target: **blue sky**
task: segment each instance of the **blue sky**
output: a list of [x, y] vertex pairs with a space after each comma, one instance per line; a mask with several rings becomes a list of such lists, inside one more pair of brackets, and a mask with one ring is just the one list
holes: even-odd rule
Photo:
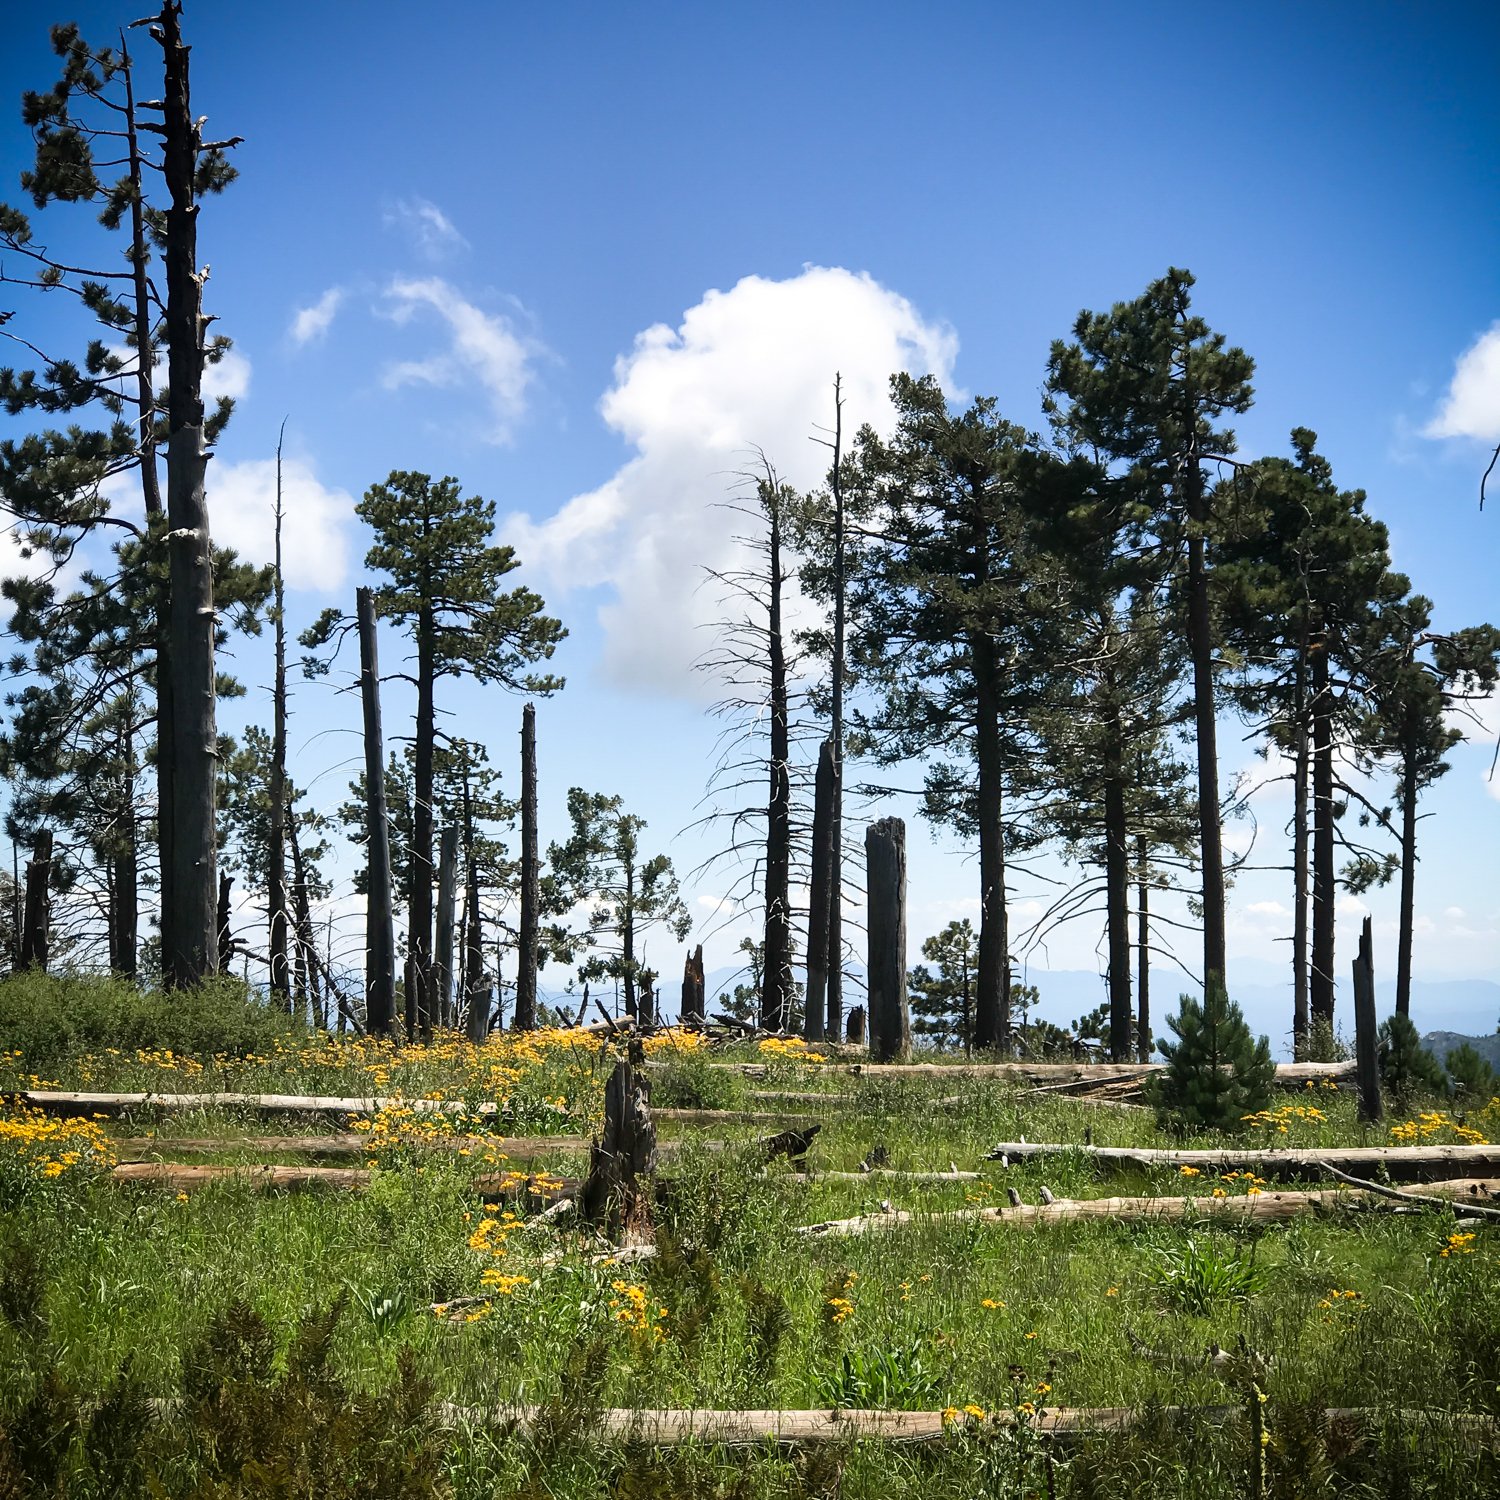
[[[755, 443], [796, 483], [815, 479], [834, 369], [844, 371], [850, 424], [884, 419], [884, 378], [899, 364], [936, 369], [956, 394], [993, 394], [1011, 419], [1036, 424], [1046, 349], [1080, 310], [1131, 296], [1172, 263], [1193, 269], [1204, 316], [1257, 359], [1257, 404], [1238, 426], [1245, 452], [1282, 451], [1293, 424], [1315, 427], [1343, 485], [1363, 487], [1391, 530], [1395, 559], [1451, 627], [1500, 616], [1500, 515], [1476, 514], [1478, 472], [1500, 432], [1500, 220], [1493, 168], [1500, 99], [1479, 59], [1495, 55], [1500, 23], [1491, 6], [1008, 5], [527, 6], [451, 3], [427, 12], [386, 4], [188, 4], [195, 104], [215, 133], [243, 135], [237, 184], [203, 209], [199, 256], [213, 267], [207, 298], [237, 350], [219, 376], [242, 400], [214, 465], [215, 535], [261, 557], [268, 543], [269, 460], [285, 416], [292, 500], [292, 624], [352, 597], [366, 543], [352, 500], [395, 466], [452, 474], [496, 503], [533, 583], [572, 631], [559, 659], [570, 686], [542, 709], [544, 835], [556, 834], [567, 785], [623, 793], [686, 872], [708, 851], [691, 823], [713, 741], [701, 675], [686, 670], [716, 609], [698, 570], [732, 560], [722, 503]], [[1500, 975], [1499, 800], [1482, 744], [1455, 751], [1453, 772], [1431, 796], [1419, 890], [1418, 973], [1482, 978]], [[65, 12], [26, 0], [7, 7], [0, 61], [0, 195], [13, 200], [27, 145], [13, 102], [55, 75], [45, 32]], [[301, 779], [331, 800], [358, 748], [353, 701], [299, 685], [293, 730]], [[913, 831], [913, 941], [973, 908], [974, 871], [960, 848]], [[1276, 959], [1290, 901], [1281, 874], [1245, 876], [1234, 894], [1233, 954]], [[449, 701], [461, 727], [510, 767], [521, 705], [498, 693], [461, 692]], [[1034, 960], [1052, 968], [1099, 968], [1099, 933], [1082, 923]], [[66, 13], [101, 40], [136, 11], [93, 2]], [[1257, 857], [1276, 862], [1284, 802], [1260, 798]], [[1394, 967], [1393, 899], [1376, 894], [1377, 962]], [[20, 304], [28, 335], [66, 334], [60, 315], [35, 300]], [[1225, 726], [1225, 770], [1253, 763], [1238, 728]], [[744, 926], [732, 922], [710, 940], [710, 966], [726, 960]], [[694, 912], [707, 921], [723, 876], [693, 884]], [[266, 681], [263, 650], [234, 647], [246, 681]], [[224, 723], [265, 722], [265, 696], [255, 691]], [[1022, 881], [1013, 897], [1022, 926], [1043, 890]], [[61, 244], [68, 210], [38, 219]]]

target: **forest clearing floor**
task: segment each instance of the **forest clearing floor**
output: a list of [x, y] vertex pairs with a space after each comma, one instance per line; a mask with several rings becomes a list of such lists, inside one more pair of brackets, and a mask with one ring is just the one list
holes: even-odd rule
[[[1223, 1136], [1164, 1136], [1151, 1114], [940, 1069], [865, 1077], [793, 1042], [748, 1043], [710, 1055], [696, 1036], [670, 1032], [648, 1041], [654, 1108], [722, 1112], [707, 1124], [664, 1120], [653, 1257], [633, 1261], [558, 1222], [532, 1223], [549, 1184], [583, 1175], [614, 1053], [602, 1038], [544, 1032], [407, 1047], [289, 1033], [241, 1057], [95, 1046], [34, 1061], [16, 1047], [0, 1060], [0, 1089], [377, 1095], [403, 1101], [356, 1119], [136, 1108], [114, 1118], [65, 1120], [10, 1103], [0, 1137], [0, 1494], [216, 1494], [328, 1494], [828, 1496], [1067, 1495], [1427, 1495], [1500, 1492], [1490, 1419], [1500, 1414], [1500, 1228], [1436, 1208], [1348, 1201], [1281, 1223], [1236, 1223], [1215, 1205], [1278, 1190], [1252, 1173], [1163, 1166], [1106, 1173], [1082, 1151], [1008, 1162], [986, 1159], [999, 1141], [1150, 1148], [1224, 1146]], [[1460, 1118], [1438, 1109], [1362, 1127], [1352, 1093], [1324, 1083], [1282, 1096], [1236, 1143], [1297, 1149], [1500, 1140], [1500, 1100]], [[798, 1413], [874, 1410], [929, 1414], [924, 1443], [854, 1435], [730, 1446], [708, 1428], [672, 1447], [621, 1430], [624, 1411]], [[245, 1167], [316, 1162], [320, 1141], [339, 1166], [358, 1169], [360, 1191], [265, 1192], [234, 1174], [185, 1190], [111, 1180], [116, 1160]], [[1040, 1201], [1054, 1198], [1201, 1197], [1204, 1211], [1172, 1222], [1075, 1221], [1035, 1229], [954, 1211]], [[779, 1090], [787, 1124], [820, 1123], [805, 1161], [765, 1160], [763, 1115]], [[1050, 1414], [1078, 1409], [1127, 1411], [1130, 1424], [1059, 1443], [1043, 1434]], [[796, 1234], [798, 1227], [905, 1210], [907, 1222], [854, 1238]], [[484, 1201], [475, 1177], [516, 1173], [515, 1201]], [[464, 1112], [421, 1110], [421, 1098], [462, 1102]]]

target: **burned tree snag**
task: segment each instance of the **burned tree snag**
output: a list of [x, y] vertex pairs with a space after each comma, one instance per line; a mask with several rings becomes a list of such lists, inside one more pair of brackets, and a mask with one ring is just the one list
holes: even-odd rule
[[1357, 955], [1353, 963], [1353, 987], [1356, 1033], [1356, 1074], [1359, 1098], [1359, 1116], [1362, 1121], [1373, 1122], [1383, 1118], [1377, 1051], [1377, 1029], [1371, 917], [1365, 916]]
[[466, 898], [464, 985], [465, 1022], [468, 1039], [476, 1044], [482, 1044], [488, 1036], [491, 1007], [491, 990], [484, 973], [483, 932], [478, 871], [471, 848], [469, 856]]
[[702, 1028], [705, 1022], [706, 986], [702, 944], [685, 957], [680, 1008], [680, 1022], [684, 1027]]
[[32, 857], [26, 869], [24, 914], [20, 943], [20, 968], [34, 968], [46, 973], [49, 951], [50, 901], [49, 897], [53, 854], [53, 835], [50, 829], [42, 829], [37, 834]]
[[655, 1127], [650, 1113], [650, 1087], [639, 1043], [632, 1043], [630, 1059], [618, 1062], [606, 1086], [602, 1136], [592, 1146], [589, 1172], [577, 1198], [579, 1220], [603, 1231], [618, 1242], [623, 1236], [639, 1237], [650, 1228], [651, 1181], [657, 1162]]
[[902, 1060], [910, 1053], [911, 1038], [907, 989], [906, 942], [906, 881], [905, 826], [901, 819], [887, 818], [871, 824], [866, 832], [868, 912], [868, 973], [870, 1046], [872, 1061]]
[[442, 828], [439, 838], [439, 868], [435, 955], [433, 972], [434, 1018], [437, 1025], [447, 1027], [453, 1025], [456, 889], [458, 848], [458, 827], [451, 825]]
[[829, 953], [829, 927], [833, 866], [836, 855], [834, 843], [834, 798], [835, 784], [833, 740], [828, 739], [821, 744], [816, 774], [812, 836], [812, 863], [809, 902], [804, 1025], [804, 1037], [811, 1042], [824, 1038], [827, 1015], [830, 964]]
[[363, 706], [366, 794], [367, 911], [366, 936], [366, 1013], [369, 1032], [389, 1036], [395, 1029], [395, 953], [392, 884], [384, 772], [377, 644], [373, 593], [368, 587], [357, 590], [357, 616], [361, 655], [361, 689]]
[[535, 1029], [538, 954], [539, 861], [538, 857], [535, 705], [527, 703], [522, 714], [521, 880], [516, 993], [513, 1030]]
[[866, 1012], [865, 1007], [856, 1005], [848, 1011], [845, 1040], [849, 1045], [864, 1046], [867, 1039]]
[[[274, 619], [273, 731], [269, 782], [270, 816], [268, 867], [268, 937], [269, 985], [272, 1003], [290, 1012], [290, 999], [287, 951], [288, 925], [285, 834], [286, 816], [287, 694], [285, 648], [285, 607], [282, 559], [283, 507], [282, 468], [282, 437], [278, 438], [276, 458], [276, 493], [274, 517]], [[221, 935], [227, 925], [221, 921]]]
[[233, 877], [221, 871], [218, 878], [217, 929], [220, 959], [226, 965], [234, 953], [235, 943], [232, 931], [232, 897]]

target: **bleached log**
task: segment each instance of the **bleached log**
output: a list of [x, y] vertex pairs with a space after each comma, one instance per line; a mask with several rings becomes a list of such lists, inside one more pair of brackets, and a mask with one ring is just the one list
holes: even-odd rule
[[1000, 1144], [987, 1154], [987, 1159], [1031, 1160], [1080, 1155], [1101, 1168], [1116, 1171], [1191, 1167], [1200, 1172], [1252, 1171], [1255, 1175], [1279, 1180], [1328, 1181], [1328, 1166], [1366, 1178], [1383, 1171], [1391, 1180], [1413, 1182], [1436, 1180], [1464, 1172], [1477, 1176], [1500, 1175], [1500, 1145], [1425, 1145], [1392, 1147], [1263, 1149], [1245, 1148], [1178, 1149], [1109, 1147], [1017, 1142]]
[[[797, 1232], [811, 1237], [842, 1237], [887, 1232], [914, 1225], [939, 1225], [968, 1222], [1041, 1228], [1063, 1223], [1091, 1220], [1130, 1222], [1185, 1220], [1216, 1220], [1228, 1222], [1278, 1222], [1329, 1209], [1376, 1206], [1380, 1200], [1371, 1194], [1343, 1189], [1312, 1191], [1265, 1192], [1253, 1195], [1214, 1198], [1210, 1195], [1117, 1197], [1083, 1200], [1059, 1200], [1047, 1205], [996, 1206], [932, 1213], [896, 1210], [800, 1227]], [[1465, 1198], [1491, 1199], [1500, 1188], [1500, 1178], [1459, 1179], [1431, 1185], [1432, 1193], [1452, 1202], [1461, 1213]]]
[[[111, 1170], [111, 1180], [119, 1184], [137, 1184], [190, 1193], [215, 1184], [233, 1182], [270, 1192], [319, 1189], [359, 1193], [368, 1190], [375, 1174], [369, 1169], [306, 1165], [270, 1164], [183, 1164], [155, 1161], [121, 1163]], [[484, 1201], [513, 1201], [532, 1197], [549, 1203], [576, 1196], [578, 1179], [528, 1176], [518, 1181], [513, 1173], [490, 1173], [475, 1177], [472, 1189]]]
[[[248, 1152], [279, 1156], [362, 1160], [369, 1159], [373, 1148], [369, 1136], [355, 1132], [324, 1135], [205, 1137], [122, 1137], [111, 1142], [118, 1156], [128, 1160], [146, 1160], [169, 1156], [198, 1156]], [[509, 1137], [476, 1137], [454, 1136], [430, 1139], [415, 1138], [407, 1144], [407, 1149], [450, 1153], [483, 1146], [495, 1146], [507, 1161], [530, 1161], [560, 1153], [586, 1151], [590, 1144], [587, 1137], [569, 1136]]]

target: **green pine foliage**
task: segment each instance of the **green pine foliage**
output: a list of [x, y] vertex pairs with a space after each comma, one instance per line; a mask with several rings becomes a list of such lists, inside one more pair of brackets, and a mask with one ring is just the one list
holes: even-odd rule
[[1466, 1104], [1482, 1104], [1500, 1092], [1500, 1082], [1492, 1065], [1470, 1043], [1464, 1042], [1449, 1052], [1445, 1060], [1445, 1066], [1455, 1099]]
[[1378, 1034], [1379, 1059], [1382, 1085], [1398, 1109], [1404, 1109], [1419, 1095], [1436, 1095], [1446, 1097], [1449, 1088], [1441, 1063], [1422, 1045], [1415, 1026], [1408, 1016], [1396, 1013], [1383, 1023]]
[[1242, 1130], [1244, 1118], [1265, 1109], [1270, 1103], [1276, 1074], [1267, 1038], [1254, 1039], [1238, 1006], [1229, 1001], [1222, 985], [1210, 983], [1202, 1003], [1187, 995], [1181, 997], [1179, 1014], [1167, 1021], [1177, 1040], [1159, 1039], [1158, 1044], [1167, 1063], [1166, 1072], [1149, 1081], [1146, 1092], [1163, 1125], [1183, 1129]]

